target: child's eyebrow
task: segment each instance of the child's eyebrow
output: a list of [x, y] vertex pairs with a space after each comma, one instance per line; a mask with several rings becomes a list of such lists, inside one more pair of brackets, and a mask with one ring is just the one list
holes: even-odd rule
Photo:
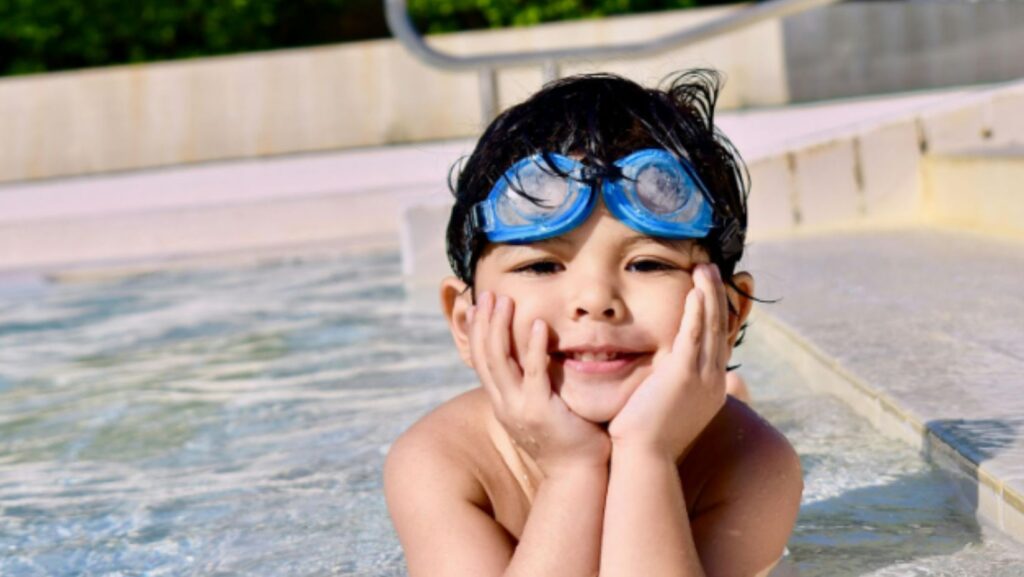
[[550, 250], [556, 245], [571, 249], [572, 243], [563, 237], [553, 237], [523, 244], [502, 244], [503, 253], [509, 256], [514, 256], [519, 253], [531, 249]]
[[653, 237], [640, 234], [636, 234], [625, 241], [624, 248], [631, 248], [636, 245], [645, 244], [656, 243], [665, 247], [682, 252], [689, 255], [691, 251], [691, 245], [688, 244], [692, 239], [673, 239]]
[[[693, 257], [692, 251], [696, 244], [692, 239], [673, 239], [653, 237], [637, 233], [629, 236], [623, 243], [622, 250], [628, 250], [638, 245], [655, 243], [675, 251], [682, 253], [689, 258]], [[524, 245], [508, 245], [507, 248], [511, 249], [510, 256], [529, 246], [543, 249], [559, 247], [572, 247], [573, 243], [564, 237], [553, 237]]]

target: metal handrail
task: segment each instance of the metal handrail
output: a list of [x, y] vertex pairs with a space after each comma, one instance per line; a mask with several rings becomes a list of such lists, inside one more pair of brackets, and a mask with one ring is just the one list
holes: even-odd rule
[[482, 108], [482, 120], [486, 125], [497, 113], [497, 92], [496, 71], [498, 67], [538, 64], [543, 67], [545, 82], [557, 79], [561, 62], [602, 58], [606, 59], [649, 56], [716, 37], [769, 19], [780, 18], [822, 6], [837, 3], [842, 0], [768, 0], [731, 13], [707, 23], [668, 34], [648, 41], [605, 46], [599, 45], [583, 47], [521, 52], [500, 52], [471, 55], [454, 55], [440, 51], [428, 45], [414, 27], [408, 14], [406, 0], [384, 0], [387, 23], [393, 35], [414, 55], [426, 63], [439, 68], [454, 70], [475, 69], [479, 71]]

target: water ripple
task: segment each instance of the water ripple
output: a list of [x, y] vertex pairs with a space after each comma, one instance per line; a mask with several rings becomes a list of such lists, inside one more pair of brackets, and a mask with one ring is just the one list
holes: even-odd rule
[[[423, 312], [410, 305], [402, 287], [397, 254], [372, 252], [339, 259], [286, 259], [262, 266], [161, 272], [96, 283], [53, 285], [38, 282], [24, 290], [0, 290], [0, 575], [22, 577], [41, 575], [404, 575], [404, 561], [382, 501], [380, 469], [391, 440], [427, 410], [472, 385], [473, 377], [455, 353], [444, 321], [436, 311]], [[901, 567], [978, 567], [978, 551], [992, 551], [1002, 561], [1016, 559], [986, 539], [952, 501], [943, 477], [903, 447], [880, 437], [835, 402], [811, 394], [753, 338], [745, 368], [762, 412], [793, 440], [803, 458], [807, 485], [804, 507], [791, 547], [804, 575], [903, 574]], [[925, 537], [908, 539], [901, 531], [910, 523]]]

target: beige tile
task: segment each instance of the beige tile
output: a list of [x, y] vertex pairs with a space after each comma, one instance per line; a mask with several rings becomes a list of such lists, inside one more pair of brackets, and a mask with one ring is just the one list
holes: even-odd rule
[[917, 422], [913, 420], [895, 405], [879, 400], [879, 406], [878, 417], [875, 423], [876, 428], [888, 436], [902, 441], [916, 450], [921, 450], [924, 445], [923, 427]]
[[1003, 144], [1024, 144], [1024, 90], [1018, 90], [993, 96], [992, 107], [993, 142]]
[[859, 137], [857, 149], [865, 204], [865, 216], [873, 221], [902, 223], [916, 221], [920, 212], [921, 196], [920, 157], [917, 129], [912, 119], [883, 126], [866, 132]]
[[927, 113], [920, 118], [928, 153], [945, 153], [962, 148], [980, 146], [985, 143], [989, 120], [988, 116], [988, 102], [966, 102], [961, 106]]
[[945, 155], [928, 157], [923, 164], [927, 182], [925, 207], [928, 218], [938, 223], [1016, 235], [1024, 232], [1024, 195], [1019, 194], [1018, 183], [1024, 181], [1024, 154], [964, 153], [957, 155]]
[[1005, 499], [1003, 507], [1003, 525], [1002, 529], [1008, 534], [1019, 542], [1024, 543], [1024, 498], [1020, 495], [1014, 492], [1007, 491], [1004, 497]]
[[1002, 483], [981, 468], [976, 469], [978, 492], [978, 514], [999, 528], [1004, 530], [1003, 515], [1004, 504], [1003, 499]]
[[791, 231], [795, 225], [794, 188], [795, 181], [788, 157], [784, 154], [759, 159], [751, 163], [748, 167], [753, 185], [748, 200], [748, 234], [751, 239]]
[[864, 213], [864, 198], [857, 181], [854, 147], [852, 139], [840, 139], [795, 151], [796, 203], [800, 218], [800, 225], [817, 228], [833, 225], [842, 225], [861, 220]]

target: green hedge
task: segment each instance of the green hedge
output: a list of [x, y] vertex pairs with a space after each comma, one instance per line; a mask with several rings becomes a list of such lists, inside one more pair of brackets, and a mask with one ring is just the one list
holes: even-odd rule
[[[0, 75], [5, 75], [303, 46], [387, 37], [382, 0], [0, 0]], [[532, 25], [540, 22], [687, 7], [697, 4], [719, 4], [722, 0], [409, 0], [409, 10], [420, 31], [441, 32], [476, 28]]]
[[490, 27], [526, 26], [551, 21], [601, 17], [612, 15], [692, 7], [701, 4], [705, 5], [725, 2], [689, 0], [596, 0], [592, 1], [570, 0], [408, 0], [409, 10], [418, 28], [427, 32], [443, 32]]

